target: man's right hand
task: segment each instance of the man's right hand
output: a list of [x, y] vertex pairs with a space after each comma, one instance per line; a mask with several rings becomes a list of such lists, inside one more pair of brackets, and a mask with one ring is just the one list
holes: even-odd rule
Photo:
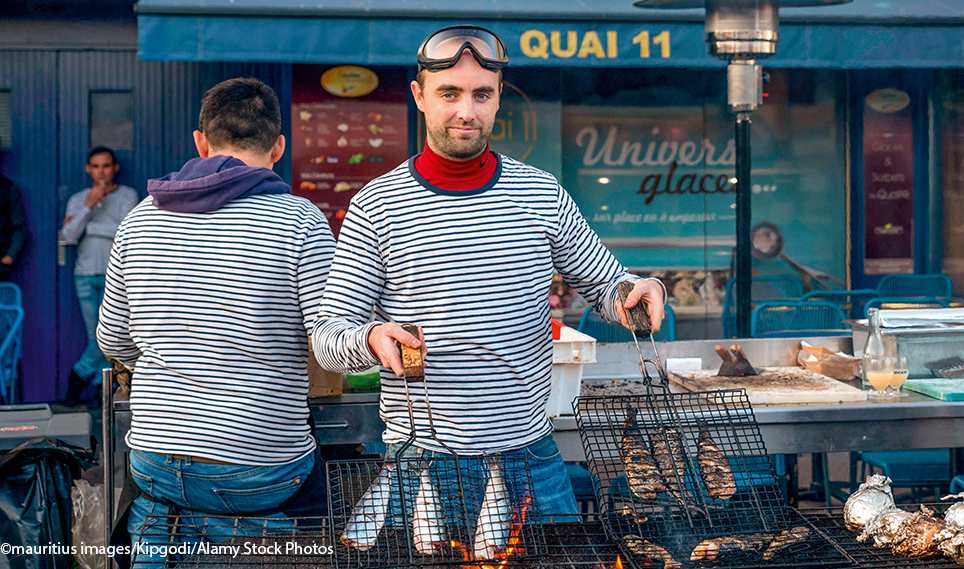
[[392, 322], [378, 325], [371, 329], [368, 336], [368, 345], [373, 354], [378, 357], [382, 365], [390, 369], [401, 378], [405, 374], [397, 342], [400, 342], [412, 348], [421, 348], [423, 360], [427, 352], [424, 342], [424, 337], [420, 327], [419, 332], [421, 337], [417, 338], [403, 329], [400, 325]]
[[107, 193], [107, 185], [102, 182], [98, 182], [93, 185], [89, 191], [84, 203], [84, 207], [91, 208], [95, 206], [103, 200]]

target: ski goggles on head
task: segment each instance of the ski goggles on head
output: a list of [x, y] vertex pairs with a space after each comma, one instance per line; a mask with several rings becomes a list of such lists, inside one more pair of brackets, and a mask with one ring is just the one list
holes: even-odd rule
[[491, 71], [498, 71], [507, 65], [508, 61], [507, 51], [504, 43], [495, 33], [487, 29], [471, 25], [459, 25], [442, 28], [433, 33], [424, 40], [419, 48], [417, 56], [420, 70], [437, 71], [453, 67], [461, 57], [465, 49], [469, 49], [476, 61], [484, 68]]

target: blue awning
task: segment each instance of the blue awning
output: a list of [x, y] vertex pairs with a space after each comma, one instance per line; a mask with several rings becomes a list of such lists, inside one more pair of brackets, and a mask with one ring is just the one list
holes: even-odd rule
[[[140, 59], [151, 60], [206, 61], [240, 61], [380, 65], [413, 65], [415, 52], [422, 39], [435, 28], [467, 21], [492, 28], [507, 42], [512, 66], [614, 67], [717, 67], [723, 64], [706, 54], [702, 10], [646, 10], [634, 8], [631, 1], [491, 0], [470, 5], [457, 5], [448, 0], [357, 0], [338, 3], [328, 0], [297, 4], [289, 0], [140, 0], [137, 5]], [[964, 3], [960, 0], [855, 0], [851, 4], [813, 8], [782, 9], [778, 53], [766, 62], [767, 66], [787, 68], [964, 68]]]

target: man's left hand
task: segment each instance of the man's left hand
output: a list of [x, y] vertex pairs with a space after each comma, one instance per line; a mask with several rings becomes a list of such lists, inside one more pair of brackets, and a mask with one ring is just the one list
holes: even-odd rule
[[0, 259], [0, 263], [2, 263], [5, 265], [12, 265], [14, 261], [14, 259], [8, 255], [6, 255], [1, 258]]
[[636, 282], [633, 289], [628, 296], [624, 305], [618, 298], [615, 303], [616, 310], [624, 327], [630, 328], [624, 309], [630, 309], [636, 306], [638, 302], [643, 301], [652, 326], [652, 333], [659, 332], [664, 315], [664, 294], [662, 286], [654, 280], [641, 280]]

